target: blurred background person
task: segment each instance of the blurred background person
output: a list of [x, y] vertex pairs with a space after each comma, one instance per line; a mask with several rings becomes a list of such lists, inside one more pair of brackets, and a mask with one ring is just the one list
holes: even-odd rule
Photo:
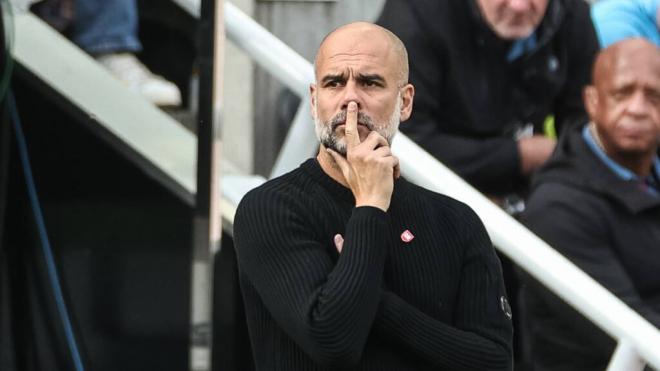
[[626, 38], [641, 37], [645, 38], [656, 45], [660, 47], [660, 17], [659, 8], [660, 0], [602, 0], [595, 2], [592, 6], [592, 18], [597, 31], [598, 37], [602, 47], [606, 47], [616, 42]]
[[[594, 71], [593, 84], [585, 90], [585, 103], [592, 122], [571, 128], [564, 135], [551, 159], [537, 175], [523, 220], [529, 228], [655, 326], [660, 327], [660, 193], [660, 160], [657, 153], [660, 136], [660, 48], [639, 37], [616, 43], [599, 54]], [[602, 331], [557, 297], [533, 281], [525, 291], [522, 302], [526, 303], [529, 322], [524, 326], [528, 332], [535, 370], [605, 370], [616, 343]]]
[[138, 37], [138, 12], [136, 0], [46, 0], [37, 3], [33, 8], [34, 12], [55, 28], [69, 36], [72, 41], [94, 58], [132, 91], [138, 93], [157, 106], [174, 107], [181, 105], [181, 93], [176, 85], [162, 77], [153, 73], [137, 58], [136, 54], [142, 51], [142, 45]]
[[410, 51], [411, 81], [418, 89], [418, 100], [410, 124], [402, 131], [485, 194], [501, 198], [524, 189], [529, 175], [548, 159], [556, 142], [543, 134], [544, 124], [553, 120], [558, 130], [570, 123], [582, 121], [586, 116], [581, 99], [581, 90], [589, 82], [590, 70], [598, 45], [587, 3], [581, 0], [449, 0], [445, 1], [405, 0], [387, 0], [378, 23], [391, 30], [402, 39]]
[[75, 18], [72, 29], [72, 40], [84, 50], [94, 57], [105, 67], [131, 90], [140, 94], [153, 103], [159, 106], [177, 106], [181, 104], [181, 95], [176, 85], [153, 73], [136, 58], [135, 54], [141, 51], [142, 46], [137, 36], [138, 28], [138, 19], [137, 6], [135, 0], [75, 0]]

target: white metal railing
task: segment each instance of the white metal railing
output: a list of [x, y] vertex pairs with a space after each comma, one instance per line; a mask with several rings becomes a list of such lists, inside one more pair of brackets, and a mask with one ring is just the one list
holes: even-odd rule
[[[636, 312], [494, 204], [400, 132], [393, 142], [393, 150], [399, 158], [403, 175], [412, 181], [429, 189], [446, 194], [470, 205], [482, 219], [496, 247], [518, 265], [575, 308], [619, 342], [608, 369], [612, 371], [627, 370], [642, 370], [646, 363], [660, 370], [660, 332]], [[229, 2], [225, 4], [226, 32], [229, 39], [303, 99], [301, 106], [308, 106], [307, 97], [309, 83], [313, 81], [313, 70], [312, 65]], [[303, 115], [304, 111], [300, 109], [282, 150], [287, 156], [280, 156], [277, 173], [293, 168], [310, 155], [317, 144], [309, 117]], [[193, 0], [176, 0], [180, 3]]]

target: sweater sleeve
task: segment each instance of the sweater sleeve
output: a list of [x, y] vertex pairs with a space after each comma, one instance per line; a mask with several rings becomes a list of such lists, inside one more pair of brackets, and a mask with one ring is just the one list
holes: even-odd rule
[[512, 324], [504, 287], [500, 264], [491, 243], [481, 222], [470, 209], [466, 219], [462, 219], [464, 226], [462, 231], [465, 251], [453, 323], [449, 324], [438, 320], [422, 312], [392, 292], [385, 291], [382, 296], [381, 303], [374, 327], [390, 339], [409, 349], [426, 361], [442, 369], [461, 370], [512, 370]]
[[344, 248], [336, 263], [332, 258], [327, 246], [333, 246], [332, 236], [327, 236], [328, 242], [319, 241], [314, 228], [315, 219], [300, 206], [299, 200], [268, 192], [252, 192], [245, 197], [237, 211], [234, 228], [234, 235], [240, 271], [254, 287], [263, 303], [278, 325], [319, 365], [332, 368], [351, 367], [359, 362], [377, 310], [386, 250], [384, 237], [388, 222], [387, 214], [377, 208], [367, 207], [355, 208], [346, 225]]

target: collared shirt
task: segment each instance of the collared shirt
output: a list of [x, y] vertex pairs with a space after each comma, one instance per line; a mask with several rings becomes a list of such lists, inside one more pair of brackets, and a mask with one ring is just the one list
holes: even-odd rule
[[537, 44], [537, 39], [535, 32], [526, 38], [515, 40], [512, 44], [507, 55], [507, 61], [511, 62], [523, 55], [535, 49]]
[[622, 180], [638, 182], [646, 185], [646, 190], [651, 194], [657, 197], [660, 196], [660, 186], [659, 182], [660, 176], [660, 160], [658, 156], [655, 156], [651, 174], [644, 178], [641, 177], [625, 167], [619, 164], [607, 155], [602, 148], [598, 145], [589, 128], [590, 125], [585, 125], [582, 132], [584, 140], [588, 146], [600, 160]]

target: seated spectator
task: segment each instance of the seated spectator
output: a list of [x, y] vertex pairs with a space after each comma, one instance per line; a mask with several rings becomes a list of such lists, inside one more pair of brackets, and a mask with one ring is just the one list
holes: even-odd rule
[[[131, 90], [141, 95], [158, 106], [179, 106], [181, 102], [181, 93], [176, 85], [160, 76], [154, 74], [134, 55], [143, 49], [138, 37], [138, 17], [136, 0], [47, 0], [38, 2], [32, 9], [42, 18], [58, 30], [69, 34], [71, 40], [93, 57]], [[35, 0], [13, 0], [31, 3]]]
[[378, 23], [398, 35], [408, 47], [410, 54], [410, 79], [417, 89], [415, 108], [410, 124], [402, 128], [403, 132], [481, 191], [492, 196], [504, 196], [526, 187], [528, 175], [546, 161], [554, 148], [555, 141], [541, 134], [545, 122], [552, 114], [558, 129], [570, 121], [580, 121], [586, 117], [581, 100], [581, 90], [589, 81], [591, 65], [599, 46], [590, 18], [588, 4], [581, 0], [387, 0]]
[[593, 4], [591, 12], [593, 20], [601, 46], [606, 47], [618, 41], [628, 38], [641, 37], [647, 39], [656, 45], [660, 47], [660, 10], [659, 8], [660, 0], [601, 0]]
[[[584, 97], [591, 122], [570, 129], [563, 135], [553, 156], [535, 178], [532, 192], [523, 219], [528, 227], [654, 325], [660, 328], [660, 185], [660, 160], [658, 156], [658, 145], [660, 137], [660, 49], [646, 40], [639, 38], [615, 43], [598, 56], [593, 75], [593, 86], [586, 87]], [[527, 337], [531, 340], [531, 357], [539, 370], [605, 370], [615, 345], [614, 341], [554, 295], [534, 284], [529, 286], [524, 296], [529, 320]]]

